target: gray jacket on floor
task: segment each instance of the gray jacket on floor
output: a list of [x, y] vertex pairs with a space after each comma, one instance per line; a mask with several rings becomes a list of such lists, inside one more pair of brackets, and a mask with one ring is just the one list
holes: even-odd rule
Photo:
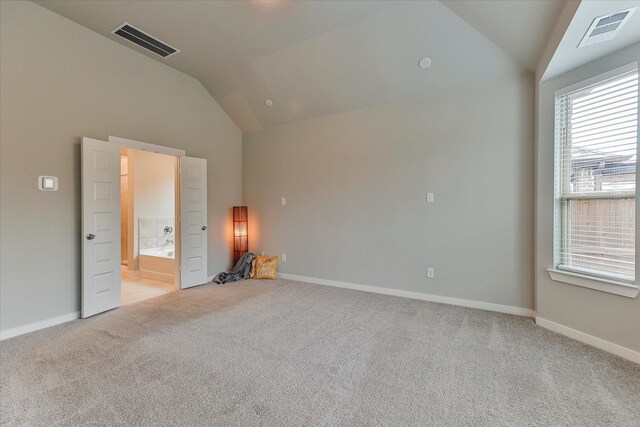
[[232, 282], [240, 280], [244, 280], [249, 278], [251, 270], [251, 265], [253, 260], [255, 259], [255, 255], [249, 252], [242, 255], [242, 256], [237, 262], [231, 271], [227, 272], [222, 272], [217, 275], [213, 280], [213, 282], [220, 284]]

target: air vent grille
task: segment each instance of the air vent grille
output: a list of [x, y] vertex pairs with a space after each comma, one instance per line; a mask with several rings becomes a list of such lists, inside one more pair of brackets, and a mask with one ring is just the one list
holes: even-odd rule
[[115, 28], [112, 33], [125, 39], [151, 52], [165, 58], [179, 52], [179, 50], [140, 30], [125, 22], [121, 25]]
[[617, 12], [611, 15], [603, 16], [596, 18], [591, 25], [578, 46], [578, 47], [582, 47], [606, 41], [613, 39], [632, 15], [636, 8], [629, 9]]

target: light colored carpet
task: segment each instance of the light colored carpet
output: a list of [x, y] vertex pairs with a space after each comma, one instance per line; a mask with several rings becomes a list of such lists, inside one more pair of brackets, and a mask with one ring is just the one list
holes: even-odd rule
[[530, 319], [464, 308], [282, 280], [276, 281], [250, 281], [226, 285], [209, 285], [172, 293], [86, 319], [0, 342], [0, 421], [7, 425], [134, 425], [143, 426], [166, 425], [395, 425], [551, 425], [638, 426], [640, 419], [640, 366], [537, 327]]

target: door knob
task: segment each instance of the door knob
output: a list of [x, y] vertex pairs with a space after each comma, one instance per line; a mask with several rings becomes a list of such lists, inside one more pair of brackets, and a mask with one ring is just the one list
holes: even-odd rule
[[206, 226], [202, 226], [201, 228], [204, 232], [207, 228]]
[[91, 240], [95, 239], [96, 236], [95, 235], [90, 233], [91, 234], [87, 234], [86, 237], [87, 240]]

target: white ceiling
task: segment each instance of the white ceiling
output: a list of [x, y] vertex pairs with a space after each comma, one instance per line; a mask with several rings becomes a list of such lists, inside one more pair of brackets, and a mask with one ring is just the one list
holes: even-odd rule
[[548, 37], [556, 22], [565, 2], [557, 0], [523, 0], [515, 1], [493, 0], [441, 0], [444, 4], [490, 39], [497, 45], [530, 70], [535, 71], [543, 51], [548, 41]]
[[[577, 47], [595, 18], [611, 14], [628, 8], [640, 6], [640, 0], [610, 0], [606, 1], [582, 1], [579, 5], [541, 79], [546, 80], [557, 76], [575, 68], [636, 43], [640, 42], [640, 9], [636, 11], [613, 40], [580, 48]], [[640, 49], [638, 56], [640, 60]]]
[[[250, 131], [289, 122], [406, 99], [425, 97], [443, 90], [496, 79], [508, 73], [521, 72], [523, 66], [533, 71], [564, 0], [445, 1], [446, 7], [438, 1], [166, 1], [61, 1], [36, 1], [41, 5], [95, 31], [197, 78], [217, 100], [242, 131]], [[111, 29], [126, 21], [181, 50], [177, 55], [162, 59], [110, 34]], [[431, 56], [434, 65], [428, 70], [420, 70], [416, 64], [422, 56]], [[265, 97], [272, 99], [275, 105], [270, 109], [264, 106]]]

